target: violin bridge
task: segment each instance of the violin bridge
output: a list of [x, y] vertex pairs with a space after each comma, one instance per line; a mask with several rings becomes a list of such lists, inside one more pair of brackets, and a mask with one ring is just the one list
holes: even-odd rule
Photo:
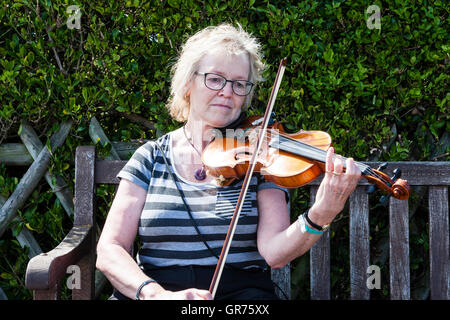
[[235, 179], [236, 178], [224, 178], [223, 174], [218, 177], [216, 177], [216, 183], [221, 187], [230, 185]]
[[223, 176], [224, 175], [220, 175], [220, 176], [216, 178], [216, 181], [218, 185], [223, 186], [225, 184], [226, 180]]

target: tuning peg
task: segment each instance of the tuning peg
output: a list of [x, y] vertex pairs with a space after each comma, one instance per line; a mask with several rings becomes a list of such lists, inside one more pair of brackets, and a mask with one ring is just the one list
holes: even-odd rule
[[[402, 173], [400, 169], [397, 168], [393, 170], [393, 175], [391, 178], [391, 180], [395, 182], [399, 177], [400, 179], [401, 173]], [[389, 194], [382, 196], [380, 199], [380, 203], [384, 206], [386, 206], [390, 197], [393, 194]]]
[[[399, 177], [400, 179], [401, 173], [402, 173], [400, 169], [397, 168], [393, 170], [393, 175], [391, 178], [391, 180], [395, 182]], [[391, 195], [392, 195], [391, 193], [386, 195], [385, 195], [380, 198], [380, 203], [384, 206], [386, 206]]]
[[[368, 194], [372, 194], [376, 189], [376, 185], [374, 184], [372, 184], [367, 188], [366, 193]], [[387, 168], [388, 164], [387, 162], [383, 162], [378, 166], [377, 171], [382, 171]]]
[[390, 194], [384, 195], [380, 198], [380, 204], [384, 206], [385, 208], [391, 195], [391, 192]]
[[371, 184], [367, 187], [366, 192], [368, 194], [373, 194], [371, 193], [375, 192], [376, 188], [376, 185], [375, 184]]
[[400, 177], [402, 173], [400, 169], [397, 168], [393, 170], [393, 174], [394, 174], [391, 178], [391, 180], [395, 182], [399, 177], [400, 179]]

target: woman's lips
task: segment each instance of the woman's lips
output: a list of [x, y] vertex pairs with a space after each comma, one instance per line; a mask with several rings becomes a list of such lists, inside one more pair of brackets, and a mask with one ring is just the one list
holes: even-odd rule
[[230, 106], [221, 104], [212, 104], [212, 106], [222, 108], [232, 109]]

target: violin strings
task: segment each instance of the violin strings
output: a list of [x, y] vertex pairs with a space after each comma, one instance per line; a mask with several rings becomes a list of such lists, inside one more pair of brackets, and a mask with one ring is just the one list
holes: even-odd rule
[[[284, 144], [284, 146], [289, 146], [294, 148], [300, 146], [304, 148], [304, 151], [311, 152], [308, 156], [309, 156], [319, 161], [325, 162], [325, 158], [327, 151], [319, 148], [283, 135], [277, 134], [270, 134], [266, 131], [264, 138], [267, 141], [274, 138], [278, 138], [278, 146]], [[381, 181], [385, 181], [385, 178], [372, 169], [371, 167], [367, 165], [357, 161], [354, 162], [359, 168], [363, 174], [372, 176], [381, 180]], [[343, 163], [344, 168], [346, 167], [345, 165], [346, 157], [341, 156]]]
[[[294, 139], [292, 138], [277, 134], [269, 136], [269, 135], [266, 131], [265, 139], [274, 138], [272, 137], [278, 138], [279, 142], [278, 144], [280, 145], [284, 144], [284, 146], [298, 147], [299, 144], [307, 151], [312, 153], [308, 155], [316, 160], [320, 161], [325, 162], [325, 156], [327, 151]], [[374, 176], [380, 180], [384, 180], [384, 177], [373, 171], [371, 167], [362, 163], [355, 161], [355, 163], [360, 169], [364, 174]], [[347, 158], [341, 156], [343, 161], [344, 169], [345, 167], [345, 162]]]

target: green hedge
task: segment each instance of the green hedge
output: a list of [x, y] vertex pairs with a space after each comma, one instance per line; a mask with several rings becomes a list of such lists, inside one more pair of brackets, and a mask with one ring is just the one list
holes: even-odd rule
[[[264, 76], [268, 80], [259, 86], [250, 113], [260, 113], [264, 110], [280, 59], [287, 56], [288, 64], [275, 107], [278, 119], [283, 120], [288, 130], [317, 129], [330, 132], [336, 151], [360, 160], [376, 159], [390, 161], [429, 160], [434, 157], [444, 134], [450, 131], [449, 110], [449, 12], [445, 1], [418, 1], [396, 0], [368, 3], [364, 1], [301, 1], [297, 4], [284, 1], [214, 1], [100, 1], [24, 0], [4, 3], [0, 8], [0, 143], [19, 142], [17, 134], [21, 120], [29, 121], [44, 141], [58, 129], [58, 122], [70, 118], [74, 120], [74, 127], [61, 151], [54, 155], [50, 170], [73, 184], [73, 154], [77, 145], [90, 143], [88, 128], [90, 118], [96, 115], [111, 140], [151, 139], [180, 125], [170, 119], [164, 106], [169, 92], [169, 71], [181, 45], [188, 37], [201, 28], [223, 22], [239, 23], [260, 39], [264, 46], [264, 60], [270, 66]], [[70, 225], [61, 207], [43, 182], [19, 213], [21, 222], [16, 229], [26, 226], [34, 230], [43, 250], [48, 250], [61, 240]], [[5, 257], [0, 263], [0, 285], [10, 297], [20, 299], [31, 298], [30, 293], [22, 287], [27, 260], [26, 253], [15, 241], [12, 233], [6, 233], [0, 241], [0, 254]], [[294, 298], [307, 298], [306, 258], [299, 258], [293, 264]], [[348, 272], [344, 258], [335, 257], [333, 261], [333, 297], [349, 298], [349, 286], [337, 280]], [[0, 165], [0, 194], [9, 197], [23, 171]], [[365, 22], [371, 17], [365, 11], [373, 3], [381, 8], [381, 29], [369, 29]], [[345, 215], [341, 227], [333, 232], [338, 253], [347, 251]], [[81, 8], [80, 28], [69, 29], [67, 7], [76, 4]], [[296, 190], [293, 201], [293, 218], [307, 206], [307, 198], [302, 190]], [[371, 218], [371, 227], [378, 228], [380, 238], [387, 233], [386, 216]], [[127, 118], [129, 114], [137, 115], [154, 123], [156, 130], [149, 130]], [[418, 231], [411, 236], [417, 252], [424, 251], [423, 232]], [[412, 257], [412, 266], [422, 271], [420, 257]], [[385, 289], [375, 296], [381, 299], [388, 297]], [[105, 190], [105, 202], [111, 192]], [[426, 223], [419, 219], [416, 223], [421, 226]], [[448, 146], [441, 153], [448, 153]]]

